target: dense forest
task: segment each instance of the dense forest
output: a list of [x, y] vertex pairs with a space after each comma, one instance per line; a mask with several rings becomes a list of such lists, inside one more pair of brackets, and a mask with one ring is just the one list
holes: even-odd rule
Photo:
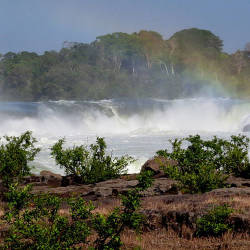
[[63, 47], [60, 51], [47, 51], [41, 55], [25, 51], [17, 53], [9, 52], [0, 56], [0, 96], [1, 100], [37, 101], [42, 100], [76, 99], [81, 100], [128, 97], [136, 98], [140, 97], [169, 98], [188, 97], [193, 96], [205, 89], [216, 89], [218, 95], [227, 94], [233, 97], [250, 97], [250, 43], [247, 44], [244, 50], [239, 50], [232, 54], [223, 52], [223, 42], [220, 38], [209, 31], [193, 28], [180, 31], [175, 34], [166, 41], [158, 32], [143, 30], [137, 33], [130, 34], [118, 32], [97, 37], [91, 44], [72, 42], [64, 42]]

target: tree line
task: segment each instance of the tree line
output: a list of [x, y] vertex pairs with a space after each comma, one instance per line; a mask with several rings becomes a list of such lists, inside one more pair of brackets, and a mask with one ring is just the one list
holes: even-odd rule
[[234, 97], [250, 97], [250, 42], [243, 50], [239, 50], [232, 54], [223, 52], [223, 41], [210, 31], [193, 28], [176, 32], [169, 40], [164, 40], [161, 34], [153, 31], [142, 31], [130, 34], [118, 32], [97, 37], [95, 41], [90, 43], [64, 42], [61, 51], [47, 51], [40, 55], [33, 52], [22, 51], [18, 53], [8, 52], [0, 57], [0, 82], [1, 100], [39, 101], [44, 100], [72, 99], [81, 100], [128, 97], [135, 98], [140, 97], [165, 98], [169, 99], [174, 98], [191, 96], [198, 91], [208, 86], [219, 86], [224, 89]]

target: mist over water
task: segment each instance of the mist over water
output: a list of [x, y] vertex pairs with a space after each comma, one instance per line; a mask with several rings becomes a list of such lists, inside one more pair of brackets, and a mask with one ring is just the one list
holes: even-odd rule
[[49, 148], [60, 138], [65, 137], [67, 142], [66, 146], [94, 143], [96, 136], [104, 136], [108, 145], [109, 152], [116, 156], [127, 154], [134, 157], [139, 160], [129, 167], [129, 172], [137, 172], [144, 161], [153, 156], [157, 150], [169, 147], [168, 139], [185, 136], [198, 133], [207, 138], [216, 135], [222, 137], [228, 137], [232, 134], [237, 134], [242, 132], [244, 127], [250, 123], [250, 101], [239, 100], [223, 98], [193, 98], [191, 99], [163, 100], [155, 99], [118, 99], [95, 101], [72, 101], [38, 102], [24, 102], [0, 103], [0, 115], [1, 119], [0, 128], [0, 135], [18, 135], [27, 130], [33, 131], [34, 135], [38, 140], [38, 144], [42, 149], [34, 164], [36, 173], [44, 169], [49, 169], [55, 172], [64, 173], [55, 164], [49, 155], [50, 151]]

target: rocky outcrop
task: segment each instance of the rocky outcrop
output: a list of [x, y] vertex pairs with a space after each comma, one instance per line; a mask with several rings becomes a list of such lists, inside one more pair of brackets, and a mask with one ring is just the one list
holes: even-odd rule
[[141, 169], [141, 171], [148, 170], [152, 171], [154, 173], [154, 177], [157, 178], [164, 177], [165, 175], [164, 170], [163, 172], [162, 166], [166, 166], [170, 165], [171, 166], [175, 166], [178, 164], [177, 161], [172, 160], [164, 157], [159, 156], [148, 160], [148, 161], [145, 162]]
[[[238, 178], [230, 176], [227, 181], [230, 188], [215, 189], [210, 192], [202, 194], [180, 194], [176, 181], [166, 178], [159, 167], [163, 164], [177, 164], [175, 163], [161, 158], [147, 161], [141, 169], [154, 171], [154, 181], [152, 186], [142, 194], [142, 212], [147, 219], [144, 226], [144, 231], [156, 230], [164, 228], [168, 230], [174, 230], [179, 236], [191, 239], [195, 230], [196, 224], [196, 220], [212, 207], [217, 205], [228, 204], [234, 208], [236, 212], [230, 217], [229, 223], [233, 225], [233, 231], [241, 233], [250, 233], [250, 180], [242, 178]], [[40, 176], [33, 175], [24, 179], [24, 183], [34, 183], [32, 192], [35, 194], [45, 193], [54, 194], [61, 197], [80, 196], [87, 200], [91, 200], [98, 204], [102, 204], [103, 207], [108, 206], [121, 194], [125, 194], [129, 189], [137, 187], [138, 182], [136, 179], [137, 175], [125, 175], [117, 179], [113, 179], [89, 185], [77, 184], [78, 180], [75, 180], [73, 176], [62, 177], [61, 175], [55, 174], [49, 171], [42, 171]]]
[[40, 175], [42, 182], [47, 184], [48, 186], [57, 187], [61, 186], [62, 178], [63, 177], [59, 174], [56, 174], [50, 171], [47, 171], [45, 170], [40, 172]]
[[59, 187], [62, 185], [62, 181], [63, 177], [59, 174], [56, 174], [50, 171], [44, 170], [40, 172], [40, 175], [34, 175], [28, 176], [23, 178], [23, 184], [32, 184], [35, 186], [42, 186], [55, 187]]
[[234, 187], [250, 187], [250, 179], [246, 179], [238, 177], [231, 176], [226, 180], [228, 181], [226, 181], [229, 186]]
[[73, 174], [65, 176], [62, 177], [61, 186], [65, 187], [71, 185], [77, 185], [82, 183], [82, 181], [81, 177], [73, 175]]
[[[126, 192], [130, 189], [136, 187], [139, 181], [135, 180], [128, 180], [121, 178], [117, 179], [114, 179], [101, 182], [95, 184], [85, 185], [71, 185], [64, 187], [55, 187], [40, 185], [33, 187], [33, 193], [49, 193], [57, 195], [63, 197], [67, 197], [72, 194], [79, 195], [88, 199], [96, 200], [102, 198], [115, 197], [121, 194]], [[156, 179], [151, 187], [143, 193], [143, 196], [150, 196], [168, 194], [177, 194], [178, 190], [176, 184], [176, 182], [167, 178], [160, 178]]]
[[181, 237], [191, 238], [196, 229], [196, 220], [213, 207], [218, 205], [227, 204], [234, 208], [234, 212], [230, 217], [228, 222], [232, 225], [235, 232], [242, 233], [250, 233], [250, 187], [240, 188], [234, 188], [217, 189], [207, 193], [193, 195], [189, 194], [167, 195], [148, 197], [144, 198], [142, 211], [147, 219], [143, 230], [154, 230], [163, 228], [174, 231]]

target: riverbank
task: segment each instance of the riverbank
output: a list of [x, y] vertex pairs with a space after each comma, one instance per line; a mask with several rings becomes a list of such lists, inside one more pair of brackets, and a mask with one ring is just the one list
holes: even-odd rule
[[[250, 245], [250, 179], [231, 177], [227, 180], [228, 188], [217, 189], [203, 194], [182, 194], [178, 188], [177, 182], [167, 178], [164, 174], [155, 172], [153, 185], [143, 193], [141, 211], [145, 216], [145, 221], [143, 227], [143, 233], [139, 236], [127, 230], [122, 235], [122, 240], [124, 243], [124, 249], [134, 249], [139, 246], [142, 249], [186, 249], [190, 248], [197, 249], [249, 249]], [[103, 214], [107, 214], [115, 207], [120, 205], [119, 194], [123, 194], [137, 185], [136, 174], [130, 175], [125, 175], [120, 178], [87, 185], [76, 184], [71, 176], [64, 177], [60, 175], [47, 171], [43, 171], [38, 175], [26, 177], [23, 184], [29, 183], [33, 185], [32, 193], [37, 194], [49, 193], [61, 197], [79, 196], [87, 200], [91, 200], [95, 206], [95, 212], [99, 212]], [[197, 238], [193, 236], [196, 228], [196, 221], [210, 209], [215, 206], [227, 204], [235, 210], [229, 219], [229, 223], [233, 226], [233, 230], [218, 238], [209, 237]], [[3, 237], [8, 228], [4, 225], [1, 225], [1, 237]], [[60, 213], [65, 214], [69, 213], [69, 208], [66, 206], [61, 208]], [[6, 204], [2, 203], [1, 208], [3, 209]]]

